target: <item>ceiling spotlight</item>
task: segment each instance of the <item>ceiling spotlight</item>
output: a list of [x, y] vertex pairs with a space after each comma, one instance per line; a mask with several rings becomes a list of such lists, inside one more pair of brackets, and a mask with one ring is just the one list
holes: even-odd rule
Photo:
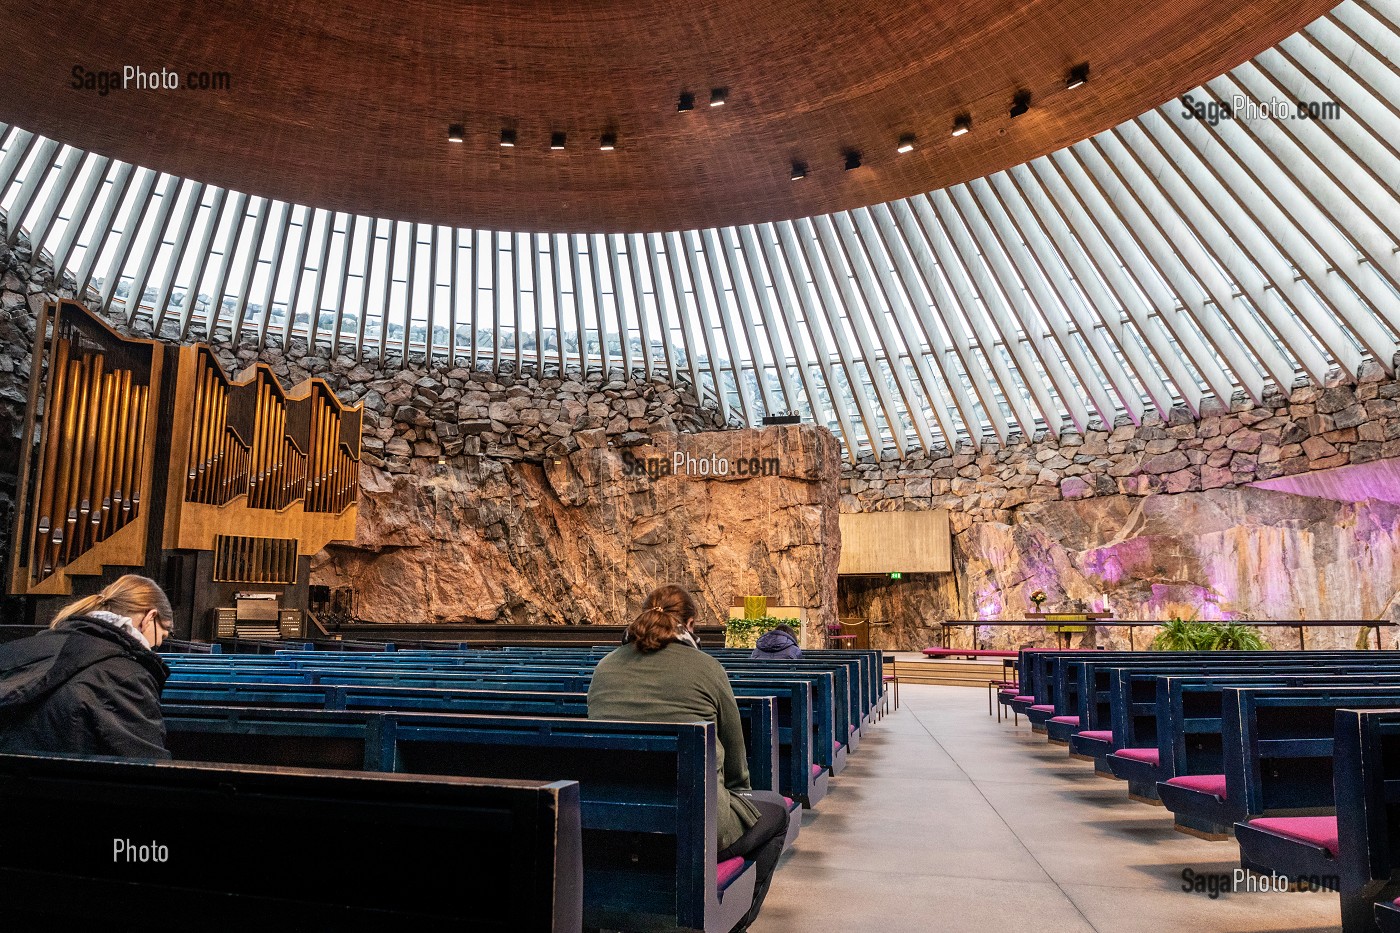
[[844, 168], [848, 171], [860, 168], [862, 164], [861, 152], [854, 150], [847, 150], [844, 154]]
[[464, 126], [460, 124], [450, 124], [448, 131], [448, 142], [459, 143], [464, 142], [465, 135]]
[[693, 110], [694, 106], [694, 95], [689, 92], [681, 92], [679, 96], [677, 107], [678, 112], [685, 112]]
[[604, 133], [600, 138], [600, 151], [613, 151], [616, 146], [616, 133]]
[[1071, 68], [1067, 74], [1065, 81], [1065, 85], [1067, 89], [1072, 89], [1077, 88], [1083, 85], [1087, 82], [1089, 74], [1089, 63], [1085, 62], [1076, 65]]
[[971, 130], [972, 124], [972, 117], [968, 114], [962, 114], [955, 117], [951, 135], [955, 137], [967, 134]]
[[711, 89], [710, 104], [711, 107], [719, 107], [725, 104], [727, 97], [727, 88], [720, 87]]
[[904, 134], [899, 139], [899, 144], [897, 148], [897, 153], [906, 153], [913, 150], [916, 137], [912, 134]]
[[806, 163], [798, 161], [793, 161], [791, 168], [791, 180], [795, 181], [805, 178], [808, 170]]
[[1032, 98], [1031, 92], [1027, 90], [1018, 90], [1014, 96], [1009, 111], [1009, 115], [1013, 118], [1018, 117], [1024, 114], [1029, 110]]
[[500, 146], [505, 147], [514, 147], [516, 144], [516, 131], [513, 129], [502, 129], [500, 136]]
[[565, 149], [566, 134], [562, 132], [553, 132], [551, 135], [551, 141], [550, 146], [551, 150], [561, 150]]

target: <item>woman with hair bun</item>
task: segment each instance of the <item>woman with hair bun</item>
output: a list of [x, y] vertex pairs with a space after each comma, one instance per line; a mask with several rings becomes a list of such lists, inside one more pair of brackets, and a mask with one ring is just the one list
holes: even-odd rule
[[717, 733], [717, 818], [719, 861], [742, 856], [756, 861], [756, 885], [753, 906], [733, 931], [745, 931], [757, 916], [782, 849], [790, 815], [779, 794], [750, 789], [745, 745], [737, 704], [725, 670], [717, 660], [699, 649], [693, 631], [697, 611], [692, 595], [677, 585], [665, 585], [653, 591], [627, 629], [624, 645], [602, 659], [595, 670], [588, 695], [588, 716], [593, 719], [665, 722], [714, 721]]
[[59, 612], [48, 631], [0, 646], [0, 753], [90, 754], [169, 759], [159, 696], [170, 670], [154, 651], [171, 629], [173, 613], [167, 597], [156, 583], [143, 576], [125, 575], [95, 595], [75, 601]]

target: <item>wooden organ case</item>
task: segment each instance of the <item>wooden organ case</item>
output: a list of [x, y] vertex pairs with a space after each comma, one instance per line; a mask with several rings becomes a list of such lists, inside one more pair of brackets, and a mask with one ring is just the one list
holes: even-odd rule
[[323, 379], [308, 379], [287, 391], [261, 362], [230, 380], [206, 345], [178, 347], [122, 337], [79, 304], [67, 301], [50, 306], [52, 337], [41, 318], [35, 360], [43, 353], [48, 376], [33, 375], [19, 508], [20, 524], [12, 576], [12, 594], [57, 595], [93, 591], [121, 572], [142, 572], [163, 583], [176, 609], [179, 635], [205, 639], [233, 635], [302, 636], [311, 557], [331, 542], [353, 540], [357, 515], [362, 407], [343, 405]]
[[108, 566], [143, 567], [147, 566], [155, 459], [159, 444], [158, 416], [164, 357], [163, 346], [157, 342], [125, 338], [73, 301], [47, 305], [38, 320], [31, 370], [28, 406], [19, 477], [16, 532], [11, 563], [11, 595], [64, 596], [72, 594], [75, 579], [101, 576]]

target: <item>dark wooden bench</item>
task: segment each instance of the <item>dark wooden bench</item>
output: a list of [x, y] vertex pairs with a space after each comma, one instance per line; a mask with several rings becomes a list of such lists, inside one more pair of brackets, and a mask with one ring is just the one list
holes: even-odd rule
[[1222, 774], [1180, 774], [1158, 785], [1158, 792], [1165, 806], [1173, 812], [1178, 828], [1209, 838], [1229, 838], [1236, 822], [1280, 815], [1291, 816], [1305, 810], [1330, 811], [1333, 805], [1332, 770], [1333, 715], [1338, 708], [1374, 708], [1400, 704], [1400, 686], [1355, 687], [1340, 685], [1333, 687], [1225, 687], [1222, 703]]
[[169, 704], [164, 707], [169, 749], [178, 759], [292, 765], [333, 762], [342, 767], [413, 774], [472, 775], [494, 779], [556, 779], [579, 781], [583, 838], [584, 924], [609, 929], [678, 929], [719, 933], [730, 930], [751, 904], [754, 887], [753, 863], [718, 865], [716, 856], [715, 733], [711, 723], [630, 723], [554, 718], [496, 717], [444, 714], [219, 707]]
[[1400, 933], [1400, 795], [1400, 709], [1383, 710], [1338, 710], [1334, 724], [1334, 791], [1336, 800], [1338, 852], [1335, 864], [1338, 875], [1344, 933], [1367, 933], [1378, 928], [1384, 933]]
[[[171, 682], [250, 682], [292, 684], [396, 685], [409, 687], [515, 691], [557, 691], [586, 693], [592, 668], [542, 669], [529, 665], [511, 665], [509, 669], [520, 672], [505, 675], [495, 668], [473, 671], [459, 666], [440, 670], [406, 670], [402, 664], [384, 668], [385, 661], [377, 658], [371, 666], [341, 665], [322, 670], [307, 659], [281, 661], [259, 658], [253, 665], [227, 659], [183, 659], [173, 665]], [[790, 771], [792, 796], [810, 805], [825, 794], [826, 776], [845, 768], [845, 752], [836, 741], [836, 675], [831, 671], [783, 668], [772, 666], [730, 671], [731, 684], [756, 686], [802, 679], [810, 685], [811, 757], [808, 780], [803, 784], [799, 771]], [[799, 754], [789, 748], [788, 756]]]
[[[179, 931], [453, 929], [574, 933], [582, 924], [582, 875], [579, 785], [571, 781], [508, 781], [127, 760], [0, 755], [0, 898], [7, 928], [32, 930], [76, 927]], [[354, 865], [373, 865], [372, 881]]]
[[[308, 685], [280, 685], [253, 683], [187, 683], [169, 682], [161, 695], [164, 703], [342, 710], [386, 710], [465, 713], [504, 716], [587, 718], [587, 695], [574, 693], [491, 691], [362, 686]], [[751, 785], [757, 789], [779, 790], [777, 700], [772, 696], [759, 694], [737, 697], [745, 738]]]

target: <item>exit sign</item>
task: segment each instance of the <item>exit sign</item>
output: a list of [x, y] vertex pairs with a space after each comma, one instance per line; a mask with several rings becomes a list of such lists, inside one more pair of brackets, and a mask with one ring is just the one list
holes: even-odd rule
[[893, 580], [897, 580], [902, 579], [902, 572], [891, 572], [888, 577]]

